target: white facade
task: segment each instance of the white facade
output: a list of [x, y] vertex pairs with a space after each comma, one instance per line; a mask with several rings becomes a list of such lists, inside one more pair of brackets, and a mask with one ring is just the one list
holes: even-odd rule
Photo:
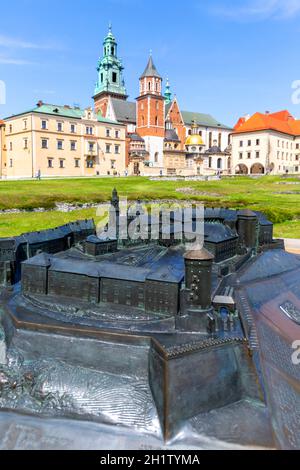
[[[256, 174], [269, 173], [273, 174], [300, 173], [300, 138], [274, 131], [268, 130], [262, 131], [232, 134], [232, 173]], [[262, 171], [257, 171], [260, 165]]]
[[146, 146], [146, 151], [149, 152], [149, 159], [151, 166], [156, 167], [163, 167], [164, 159], [163, 153], [164, 151], [164, 138], [162, 137], [147, 136], [143, 136]]
[[[199, 125], [198, 128], [198, 132], [201, 136], [205, 146], [205, 150], [207, 150], [213, 146], [215, 141], [220, 148], [223, 153], [230, 143], [231, 137], [231, 130], [222, 128], [218, 129], [210, 127], [207, 127]], [[192, 131], [192, 126], [186, 125], [186, 131], [187, 137]]]

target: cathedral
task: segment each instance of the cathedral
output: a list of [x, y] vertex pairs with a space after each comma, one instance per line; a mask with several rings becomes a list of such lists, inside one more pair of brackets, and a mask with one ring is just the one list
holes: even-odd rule
[[94, 96], [95, 113], [100, 114], [103, 118], [123, 124], [126, 128], [126, 172], [130, 175], [154, 176], [158, 175], [177, 176], [187, 176], [225, 174], [230, 174], [231, 160], [230, 134], [232, 129], [216, 120], [211, 115], [181, 110], [176, 96], [172, 96], [170, 84], [168, 78], [163, 91], [163, 78], [157, 70], [151, 53], [145, 69], [139, 79], [139, 95], [135, 101], [129, 101], [124, 78], [124, 66], [118, 56], [118, 44], [110, 26], [103, 45], [103, 56], [99, 60], [97, 68], [98, 76]]

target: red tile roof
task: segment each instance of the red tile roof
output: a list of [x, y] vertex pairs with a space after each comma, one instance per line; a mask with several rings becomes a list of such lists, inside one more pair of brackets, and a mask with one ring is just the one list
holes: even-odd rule
[[300, 120], [295, 120], [293, 116], [286, 110], [285, 110], [274, 113], [268, 114], [256, 113], [247, 120], [241, 117], [234, 128], [234, 134], [241, 133], [245, 133], [258, 131], [265, 130], [272, 130], [291, 135], [300, 135]]

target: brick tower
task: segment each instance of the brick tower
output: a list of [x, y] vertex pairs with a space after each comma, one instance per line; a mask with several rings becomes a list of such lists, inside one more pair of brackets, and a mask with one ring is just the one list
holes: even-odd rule
[[162, 79], [155, 66], [151, 55], [144, 72], [140, 78], [140, 95], [137, 99], [137, 133], [144, 138], [146, 145], [146, 149], [149, 153], [150, 157], [149, 156], [150, 163], [154, 166], [159, 167], [163, 167], [163, 155], [165, 131], [165, 99], [162, 95]]

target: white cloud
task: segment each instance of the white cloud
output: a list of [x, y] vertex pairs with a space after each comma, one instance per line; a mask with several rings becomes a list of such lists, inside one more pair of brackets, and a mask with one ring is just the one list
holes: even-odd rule
[[34, 62], [29, 61], [21, 59], [17, 59], [9, 57], [6, 57], [0, 56], [0, 64], [11, 65], [34, 65]]
[[7, 48], [18, 49], [62, 49], [60, 48], [62, 47], [57, 44], [51, 43], [36, 43], [13, 37], [5, 35], [0, 35], [0, 46]]
[[300, 0], [249, 0], [240, 6], [236, 6], [236, 4], [231, 4], [226, 7], [220, 4], [219, 6], [213, 7], [211, 11], [216, 14], [226, 17], [230, 19], [245, 21], [258, 21], [268, 19], [273, 19], [277, 20], [282, 19], [287, 20], [295, 17], [300, 14]]

